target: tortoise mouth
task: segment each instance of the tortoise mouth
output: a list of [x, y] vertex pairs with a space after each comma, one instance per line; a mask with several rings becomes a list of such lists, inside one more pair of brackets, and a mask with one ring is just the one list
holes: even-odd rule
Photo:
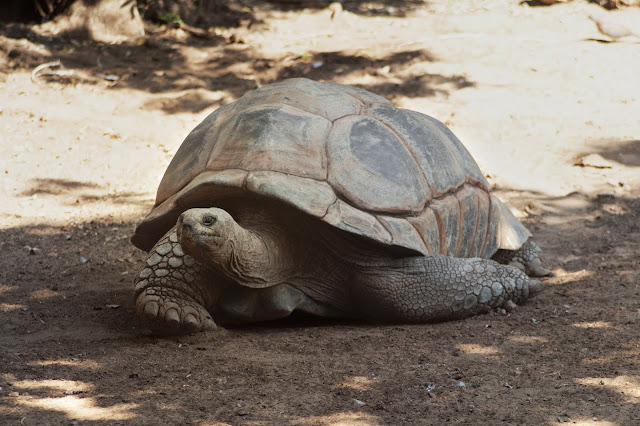
[[193, 225], [181, 223], [183, 224], [178, 224], [177, 233], [178, 238], [181, 245], [189, 245], [191, 246], [203, 243], [211, 243], [218, 245], [221, 241], [221, 237], [217, 234], [213, 233], [210, 229], [202, 230], [194, 229]]

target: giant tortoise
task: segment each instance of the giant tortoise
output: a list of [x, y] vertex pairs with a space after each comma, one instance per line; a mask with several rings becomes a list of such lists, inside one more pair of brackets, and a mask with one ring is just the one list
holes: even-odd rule
[[182, 333], [215, 329], [216, 323], [243, 323], [284, 318], [296, 310], [325, 317], [362, 319], [381, 322], [426, 322], [460, 318], [523, 301], [541, 289], [541, 282], [528, 277], [547, 275], [539, 249], [530, 233], [490, 191], [490, 186], [468, 151], [446, 126], [428, 115], [393, 107], [387, 100], [364, 90], [337, 84], [292, 78], [254, 91], [212, 113], [188, 135], [172, 160], [160, 184], [154, 208], [137, 227], [131, 242], [150, 253], [135, 282], [136, 312], [158, 332]]

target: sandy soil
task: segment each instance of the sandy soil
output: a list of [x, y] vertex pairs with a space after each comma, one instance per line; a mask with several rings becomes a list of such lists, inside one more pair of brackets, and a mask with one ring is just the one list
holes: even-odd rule
[[[494, 424], [640, 425], [640, 78], [640, 46], [638, 38], [609, 43], [586, 17], [593, 12], [640, 29], [640, 8], [609, 12], [581, 0], [547, 7], [529, 7], [516, 1], [459, 1], [427, 3], [399, 2], [390, 9], [365, 5], [331, 19], [329, 9], [257, 10], [263, 21], [247, 29], [220, 29], [212, 40], [195, 39], [180, 30], [158, 31], [138, 44], [102, 45], [37, 35], [37, 28], [5, 27], [0, 33], [0, 398], [0, 423], [29, 425], [82, 423], [137, 424]], [[208, 113], [260, 85], [296, 75], [351, 84], [379, 93], [400, 106], [429, 114], [447, 123], [473, 154], [500, 195], [531, 230], [546, 253], [555, 274], [544, 293], [507, 315], [491, 314], [444, 324], [393, 326], [301, 319], [171, 339], [151, 337], [134, 315], [132, 281], [145, 255], [127, 241], [135, 225], [150, 209], [160, 177], [186, 134]], [[30, 75], [36, 66], [60, 58], [59, 75]]]

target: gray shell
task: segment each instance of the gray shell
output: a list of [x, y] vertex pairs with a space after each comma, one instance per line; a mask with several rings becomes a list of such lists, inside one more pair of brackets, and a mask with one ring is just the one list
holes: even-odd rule
[[154, 208], [137, 227], [131, 242], [147, 251], [175, 224], [178, 216], [191, 207], [215, 206], [217, 200], [241, 196], [277, 199], [343, 230], [372, 239], [384, 245], [402, 247], [426, 255], [437, 253], [460, 257], [491, 257], [498, 248], [518, 249], [531, 234], [491, 192], [489, 185], [473, 158], [461, 143], [445, 125], [433, 118], [417, 112], [395, 108], [385, 99], [364, 90], [332, 83], [320, 83], [305, 79], [291, 79], [253, 91], [212, 113], [188, 135], [167, 169], [159, 187]]

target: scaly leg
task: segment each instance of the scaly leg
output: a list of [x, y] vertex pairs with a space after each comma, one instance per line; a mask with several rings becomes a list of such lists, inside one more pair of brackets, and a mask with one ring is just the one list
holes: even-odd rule
[[525, 300], [542, 289], [542, 282], [531, 279], [521, 271], [513, 267], [499, 264], [491, 260], [476, 258], [456, 258], [438, 255], [437, 256], [415, 257], [376, 262], [372, 264], [362, 266], [354, 281], [354, 300], [358, 300], [361, 313], [366, 317], [383, 321], [406, 322], [419, 322], [440, 321], [466, 317], [504, 306], [509, 301], [517, 303]]
[[217, 329], [216, 325], [205, 306], [211, 306], [216, 298], [209, 283], [210, 277], [205, 276], [207, 269], [190, 256], [184, 253], [178, 241], [175, 226], [153, 247], [148, 256], [144, 267], [135, 279], [135, 302], [138, 315], [152, 326], [156, 332], [172, 334], [178, 334]]

